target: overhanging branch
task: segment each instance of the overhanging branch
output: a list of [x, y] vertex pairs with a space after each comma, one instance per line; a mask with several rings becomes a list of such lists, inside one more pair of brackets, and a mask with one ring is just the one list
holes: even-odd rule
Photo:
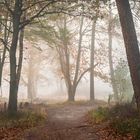
[[86, 73], [92, 69], [94, 69], [98, 64], [99, 63], [95, 64], [93, 68], [91, 68], [91, 67], [87, 69], [82, 73], [77, 81], [76, 86], [77, 86], [82, 78]]
[[[34, 19], [39, 17], [43, 15], [41, 13], [50, 5], [56, 2], [57, 1], [52, 0], [52, 1], [48, 3], [38, 11], [35, 15], [24, 21], [20, 23], [20, 29], [24, 28], [24, 27], [34, 20]], [[44, 15], [45, 15], [45, 14], [44, 13]]]

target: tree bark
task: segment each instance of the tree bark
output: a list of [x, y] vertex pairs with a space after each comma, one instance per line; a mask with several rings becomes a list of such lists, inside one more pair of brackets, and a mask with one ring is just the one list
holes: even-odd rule
[[73, 102], [75, 101], [75, 96], [76, 88], [74, 86], [70, 86], [68, 89], [68, 101]]
[[138, 110], [140, 111], [140, 56], [138, 44], [135, 28], [133, 20], [132, 13], [130, 7], [130, 5], [128, 0], [116, 0], [118, 10], [120, 18], [124, 40], [126, 51], [128, 62], [130, 70], [131, 77], [133, 86], [134, 92], [135, 97]]
[[17, 97], [18, 87], [17, 74], [16, 57], [17, 43], [18, 45], [19, 31], [21, 30], [19, 30], [21, 14], [22, 14], [21, 11], [21, 1], [17, 0], [16, 0], [15, 5], [13, 16], [13, 28], [12, 41], [10, 49], [10, 88], [9, 97], [8, 112], [11, 114], [15, 114], [17, 111]]

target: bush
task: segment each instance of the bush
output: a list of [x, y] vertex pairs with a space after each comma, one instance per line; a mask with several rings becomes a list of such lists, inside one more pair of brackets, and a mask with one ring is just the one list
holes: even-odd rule
[[133, 118], [137, 118], [138, 117], [138, 113], [137, 109], [132, 106], [131, 104], [127, 103], [123, 104], [120, 104], [116, 105], [109, 109], [109, 114], [110, 120], [111, 118], [114, 119], [118, 119], [116, 118], [122, 119]]
[[24, 127], [26, 128], [33, 127], [41, 123], [45, 120], [45, 116], [44, 116], [41, 114], [36, 113], [29, 111], [31, 112], [27, 111], [25, 112], [19, 112], [15, 115], [17, 116], [12, 116], [12, 117], [7, 114], [9, 113], [4, 112], [6, 113], [1, 113], [0, 116], [0, 127]]
[[100, 123], [107, 120], [108, 116], [109, 109], [107, 108], [100, 107], [95, 110], [89, 111], [89, 116], [92, 122], [95, 123]]
[[116, 120], [112, 121], [110, 125], [111, 125], [111, 126], [116, 132], [117, 133], [121, 134], [122, 135], [127, 134], [131, 134], [134, 140], [140, 140], [140, 121], [137, 119], [129, 119], [125, 120]]
[[106, 108], [108, 107], [102, 108], [104, 107], [99, 107], [98, 109], [90, 111], [89, 113], [90, 119], [92, 122], [93, 123], [99, 123], [108, 121], [111, 128], [112, 129], [117, 133], [115, 134], [123, 135], [130, 134], [133, 138], [135, 140], [140, 140], [140, 121], [138, 117], [139, 115], [137, 109], [133, 107], [129, 104], [123, 104], [121, 105], [117, 105], [111, 108]]

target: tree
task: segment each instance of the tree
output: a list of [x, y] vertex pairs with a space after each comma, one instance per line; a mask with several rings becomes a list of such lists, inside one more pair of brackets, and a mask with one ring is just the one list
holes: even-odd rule
[[[42, 16], [48, 13], [50, 14], [55, 12], [53, 11], [45, 11], [47, 10], [46, 8], [50, 6], [52, 4], [56, 2], [57, 1], [40, 1], [31, 3], [30, 1], [18, 0], [11, 1], [3, 0], [5, 1], [0, 3], [0, 4], [5, 6], [5, 7], [9, 13], [12, 18], [12, 39], [10, 47], [9, 56], [10, 54], [10, 84], [9, 97], [8, 112], [11, 114], [13, 114], [17, 112], [17, 95], [18, 91], [19, 81], [21, 70], [21, 65], [23, 64], [17, 64], [17, 60], [16, 55], [19, 38], [19, 34], [21, 30], [23, 30], [24, 27], [29, 24], [32, 23], [35, 18]], [[18, 61], [22, 62], [22, 58]], [[23, 17], [27, 16], [26, 17], [26, 18]]]
[[[87, 51], [89, 51], [89, 48], [84, 47], [83, 42], [82, 44], [84, 34], [86, 29], [83, 29], [84, 25], [84, 19], [83, 15], [78, 18], [69, 18], [68, 16], [64, 15], [60, 15], [58, 19], [55, 21], [58, 29], [54, 29], [57, 31], [53, 31], [54, 33], [54, 37], [55, 37], [49, 45], [56, 49], [58, 55], [59, 65], [60, 63], [60, 68], [57, 69], [60, 77], [64, 79], [66, 85], [68, 96], [68, 101], [74, 101], [77, 87], [84, 75], [88, 72], [90, 72], [91, 69], [88, 62], [89, 59], [85, 58], [89, 56], [87, 56]], [[68, 28], [68, 24], [74, 24], [76, 21], [76, 25], [78, 23], [77, 19], [79, 20], [80, 18], [80, 27], [78, 32], [76, 27], [75, 31]], [[93, 69], [95, 66], [92, 67], [92, 68]]]
[[111, 79], [110, 77], [111, 81], [111, 83], [114, 95], [115, 101], [117, 104], [118, 100], [118, 93], [117, 89], [116, 84], [114, 73], [113, 61], [112, 50], [112, 46], [113, 32], [112, 34], [113, 30], [114, 26], [113, 28], [114, 25], [113, 24], [112, 9], [111, 5], [111, 1], [109, 1], [109, 18], [108, 33], [108, 39], [109, 37], [108, 46], [108, 55], [109, 61], [110, 75]]
[[90, 57], [90, 68], [91, 66], [90, 75], [90, 99], [92, 102], [95, 98], [94, 95], [95, 97], [94, 92], [94, 55], [95, 51], [94, 53], [95, 47], [95, 39], [96, 25], [97, 18], [96, 16], [94, 20], [93, 18], [92, 25], [92, 34], [91, 38], [92, 36], [91, 40], [91, 44]]
[[13, 16], [13, 25], [12, 42], [10, 48], [10, 53], [9, 51], [10, 57], [10, 92], [9, 99], [8, 110], [10, 114], [12, 114], [16, 112], [17, 112], [17, 97], [18, 87], [17, 74], [17, 70], [16, 55], [17, 47], [19, 36], [20, 28], [19, 30], [20, 24], [22, 13], [21, 6], [22, 8], [22, 1], [18, 0], [15, 1], [14, 11], [12, 12]]
[[41, 50], [38, 49], [34, 47], [29, 46], [31, 47], [27, 50], [29, 50], [29, 58], [27, 75], [28, 79], [27, 85], [28, 95], [28, 99], [32, 100], [30, 101], [32, 102], [37, 96], [37, 83], [39, 79], [39, 74], [41, 59], [42, 59], [41, 56]]
[[82, 15], [80, 22], [79, 36], [78, 47], [76, 58], [74, 61], [75, 61], [74, 68], [73, 72], [72, 72], [70, 61], [70, 57], [68, 45], [69, 42], [68, 37], [67, 27], [66, 23], [66, 19], [64, 19], [64, 28], [60, 28], [59, 31], [60, 29], [60, 39], [62, 39], [63, 47], [61, 46], [58, 48], [57, 49], [58, 55], [59, 53], [59, 57], [61, 68], [61, 70], [64, 76], [65, 81], [68, 92], [68, 101], [74, 101], [75, 99], [75, 95], [77, 87], [82, 77], [80, 76], [79, 76], [81, 55], [82, 41], [83, 36], [82, 34], [83, 26], [83, 22], [84, 18]]
[[0, 40], [2, 44], [2, 46], [0, 54], [0, 81], [1, 95], [2, 97], [2, 84], [3, 70], [6, 57], [6, 52], [10, 51], [9, 50], [8, 44], [10, 32], [11, 26], [11, 21], [9, 22], [10, 26], [8, 28], [8, 19], [9, 17], [7, 12], [3, 14], [4, 19], [5, 17], [4, 21], [3, 19], [1, 19], [0, 24], [1, 27], [0, 28], [1, 31], [0, 31], [2, 35], [2, 39], [1, 37]]
[[[98, 18], [102, 18], [104, 16], [101, 9], [100, 10], [100, 6], [102, 6], [102, 3], [98, 0], [94, 1], [96, 2], [91, 1], [91, 5], [94, 6], [91, 8], [92, 16], [91, 18], [92, 20], [92, 31], [91, 42], [90, 57], [90, 69], [91, 67], [90, 74], [90, 99], [92, 102], [95, 98], [94, 95], [95, 97], [94, 93], [95, 95], [94, 90], [94, 81], [95, 73], [96, 73], [94, 68], [95, 58], [95, 45], [96, 37], [95, 39], [96, 35], [96, 26]], [[94, 7], [94, 9], [92, 9], [93, 7]]]
[[127, 0], [116, 0], [119, 16], [120, 17], [120, 21], [122, 29], [124, 40], [126, 51], [129, 67], [132, 81], [134, 92], [135, 97], [137, 105], [138, 110], [140, 111], [140, 78], [140, 56], [138, 44], [135, 28], [131, 11], [129, 1]]

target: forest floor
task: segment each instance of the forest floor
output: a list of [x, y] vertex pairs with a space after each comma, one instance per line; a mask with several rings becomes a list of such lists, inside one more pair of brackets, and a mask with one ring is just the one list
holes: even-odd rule
[[94, 109], [98, 108], [97, 107], [105, 105], [104, 103], [100, 102], [96, 102], [94, 103], [69, 103], [61, 104], [51, 105], [47, 107], [47, 120], [44, 126], [37, 127], [32, 129], [25, 132], [23, 140], [99, 140], [98, 135], [96, 135], [96, 133], [97, 129], [95, 129], [90, 125], [89, 124], [86, 118], [86, 114], [87, 114], [89, 110]]

